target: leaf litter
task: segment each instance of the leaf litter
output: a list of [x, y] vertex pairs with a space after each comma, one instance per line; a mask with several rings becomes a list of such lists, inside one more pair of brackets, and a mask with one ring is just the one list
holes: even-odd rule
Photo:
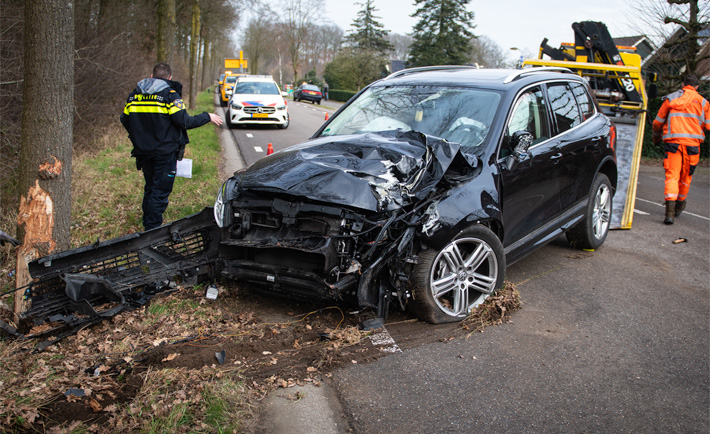
[[[360, 316], [345, 315], [339, 307], [299, 306], [304, 313], [296, 313], [292, 302], [277, 321], [266, 321], [261, 318], [274, 300], [254, 295], [235, 286], [224, 285], [218, 300], [204, 302], [204, 288], [179, 287], [177, 292], [157, 295], [148, 305], [85, 329], [40, 353], [32, 353], [35, 342], [4, 340], [0, 345], [0, 425], [15, 432], [69, 433], [75, 430], [94, 433], [133, 432], [152, 432], [151, 424], [160, 421], [164, 424], [175, 423], [173, 432], [214, 432], [231, 426], [227, 431], [248, 432], [253, 428], [259, 404], [269, 391], [308, 384], [320, 386], [334, 369], [375, 360], [387, 354], [376, 349], [367, 337], [372, 333], [359, 330]], [[520, 306], [520, 296], [513, 285], [508, 284], [463, 322], [454, 327], [436, 327], [406, 318], [390, 318], [386, 328], [401, 339], [404, 349], [445, 337], [447, 341], [455, 337], [480, 331], [485, 326], [509, 321], [511, 313]], [[219, 353], [223, 355], [224, 365], [214, 357]], [[220, 415], [215, 415], [214, 408], [225, 408]], [[83, 392], [66, 394], [70, 389]]]

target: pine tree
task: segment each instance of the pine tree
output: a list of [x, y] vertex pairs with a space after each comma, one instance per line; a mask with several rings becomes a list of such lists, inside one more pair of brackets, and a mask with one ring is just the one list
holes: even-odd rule
[[356, 30], [346, 36], [345, 41], [352, 47], [358, 50], [369, 51], [371, 50], [385, 55], [394, 48], [390, 42], [386, 39], [389, 30], [385, 30], [383, 25], [377, 21], [380, 17], [373, 15], [377, 10], [374, 5], [372, 0], [366, 0], [366, 3], [356, 3], [364, 8], [358, 12], [358, 17], [354, 20], [352, 25]]
[[419, 21], [414, 27], [412, 35], [414, 39], [409, 51], [408, 67], [435, 65], [444, 65], [465, 64], [470, 62], [471, 42], [475, 36], [472, 32], [475, 26], [473, 22], [475, 14], [465, 9], [471, 0], [415, 0], [415, 5], [419, 7], [411, 17], [418, 17]]

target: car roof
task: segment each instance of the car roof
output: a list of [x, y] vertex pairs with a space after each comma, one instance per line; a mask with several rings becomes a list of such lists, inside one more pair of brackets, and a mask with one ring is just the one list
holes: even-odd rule
[[534, 82], [563, 79], [583, 82], [583, 79], [566, 68], [548, 67], [543, 67], [520, 69], [479, 69], [468, 66], [435, 66], [429, 67], [406, 69], [392, 74], [376, 83], [377, 85], [414, 84], [428, 84], [483, 87], [505, 91], [519, 88]]
[[250, 81], [267, 82], [275, 82], [275, 80], [270, 76], [244, 75], [246, 76], [243, 76], [239, 77], [239, 81], [242, 82]]

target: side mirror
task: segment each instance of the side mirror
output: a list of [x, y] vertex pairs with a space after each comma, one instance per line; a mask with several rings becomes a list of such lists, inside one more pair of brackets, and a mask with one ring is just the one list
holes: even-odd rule
[[508, 145], [510, 152], [506, 160], [507, 166], [509, 170], [514, 170], [518, 164], [529, 159], [530, 157], [528, 150], [534, 139], [533, 135], [527, 131], [522, 130], [514, 133], [512, 137], [509, 140]]
[[653, 99], [657, 97], [658, 89], [657, 85], [656, 83], [652, 83], [649, 87], [648, 97], [649, 99]]

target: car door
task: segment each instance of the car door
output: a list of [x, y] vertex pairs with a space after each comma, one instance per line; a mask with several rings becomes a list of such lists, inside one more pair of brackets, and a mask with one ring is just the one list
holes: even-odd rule
[[[504, 247], [515, 243], [534, 231], [559, 214], [561, 207], [559, 199], [559, 168], [556, 164], [559, 152], [551, 132], [551, 121], [542, 86], [534, 86], [523, 91], [517, 99], [506, 123], [503, 140], [499, 154], [499, 164], [501, 171], [502, 214], [505, 230]], [[526, 131], [532, 134], [534, 140], [527, 151], [526, 158], [509, 168], [505, 161], [510, 151], [508, 143], [513, 134], [519, 131]]]
[[559, 193], [562, 211], [566, 211], [585, 198], [588, 193], [592, 178], [596, 169], [594, 162], [598, 160], [601, 147], [597, 146], [598, 141], [602, 139], [602, 134], [596, 131], [595, 123], [591, 118], [595, 114], [594, 105], [585, 87], [581, 83], [559, 82], [547, 84], [547, 90], [553, 117], [556, 133], [555, 141], [560, 154], [557, 163], [559, 167]]

